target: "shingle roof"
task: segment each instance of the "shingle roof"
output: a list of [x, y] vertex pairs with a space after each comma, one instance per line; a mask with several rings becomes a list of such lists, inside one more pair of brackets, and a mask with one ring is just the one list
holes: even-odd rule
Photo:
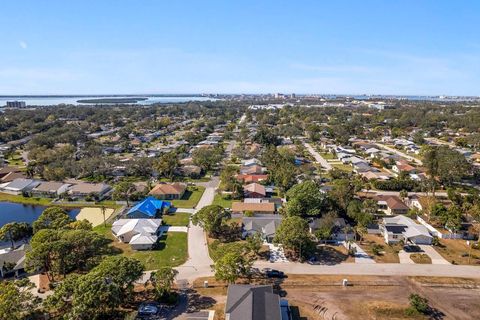
[[232, 211], [235, 212], [251, 211], [256, 212], [267, 212], [271, 213], [275, 212], [275, 204], [273, 203], [249, 203], [237, 202], [233, 202], [232, 205]]
[[267, 235], [274, 235], [276, 231], [282, 220], [282, 216], [277, 216], [273, 217], [245, 217], [241, 220], [244, 225], [244, 229], [247, 231], [252, 231], [261, 232]]
[[264, 186], [257, 183], [252, 183], [245, 186], [244, 185], [244, 190], [245, 192], [256, 193], [263, 195], [266, 195], [266, 190]]
[[163, 219], [119, 219], [112, 224], [112, 231], [118, 236], [125, 234], [132, 231], [136, 232], [139, 234], [146, 233], [148, 234], [155, 233], [161, 225]]
[[173, 194], [177, 195], [181, 194], [185, 191], [186, 187], [186, 185], [182, 183], [174, 183], [170, 184], [164, 183], [160, 183], [162, 184], [157, 184], [149, 193], [149, 194], [154, 195], [166, 195]]
[[281, 320], [280, 303], [280, 299], [278, 295], [273, 293], [273, 288], [269, 285], [262, 286], [242, 285], [230, 285], [228, 289], [225, 313], [230, 315], [230, 320]]

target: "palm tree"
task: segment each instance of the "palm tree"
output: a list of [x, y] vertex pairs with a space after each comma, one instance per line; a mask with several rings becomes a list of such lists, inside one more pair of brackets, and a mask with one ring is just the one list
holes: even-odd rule
[[106, 217], [105, 219], [106, 208], [103, 204], [101, 207], [101, 211], [103, 216], [104, 223], [104, 227], [106, 227]]

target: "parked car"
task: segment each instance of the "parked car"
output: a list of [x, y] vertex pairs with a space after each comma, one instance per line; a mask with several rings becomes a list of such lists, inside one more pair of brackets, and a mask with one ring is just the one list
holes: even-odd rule
[[281, 271], [273, 269], [266, 271], [266, 276], [269, 278], [285, 278], [285, 274]]
[[164, 305], [160, 304], [156, 302], [144, 302], [139, 306], [137, 315], [136, 319], [139, 320], [165, 320], [167, 319], [170, 312], [170, 308]]
[[422, 250], [419, 246], [415, 245], [405, 245], [403, 248], [404, 251], [407, 252], [421, 252]]

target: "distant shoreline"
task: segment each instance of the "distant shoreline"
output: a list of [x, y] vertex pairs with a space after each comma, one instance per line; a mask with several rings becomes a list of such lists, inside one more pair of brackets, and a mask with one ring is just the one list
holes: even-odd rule
[[120, 103], [118, 104], [125, 103], [137, 103], [140, 101], [144, 101], [149, 99], [147, 98], [99, 98], [95, 99], [83, 99], [77, 100], [78, 103], [91, 104], [113, 104]]

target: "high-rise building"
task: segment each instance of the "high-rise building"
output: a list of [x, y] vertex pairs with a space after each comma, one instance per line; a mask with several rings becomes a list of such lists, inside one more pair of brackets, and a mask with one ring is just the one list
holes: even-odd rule
[[24, 101], [7, 101], [6, 103], [6, 107], [9, 108], [25, 108], [26, 106], [26, 102]]

